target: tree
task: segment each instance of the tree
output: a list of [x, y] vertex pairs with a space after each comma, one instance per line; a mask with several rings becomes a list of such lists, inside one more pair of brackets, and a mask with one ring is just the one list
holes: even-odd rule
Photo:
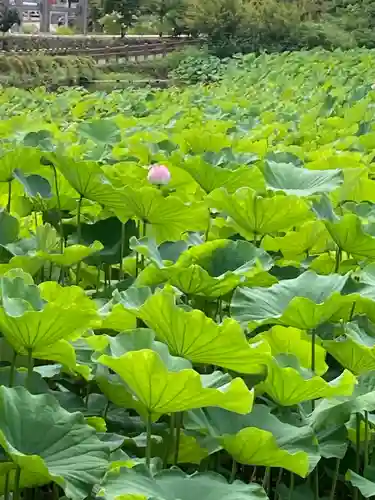
[[1, 2], [0, 5], [0, 30], [3, 34], [2, 41], [2, 50], [6, 50], [6, 43], [4, 38], [4, 34], [8, 32], [14, 24], [21, 26], [21, 18], [19, 12], [17, 8], [13, 6], [9, 6]]
[[168, 31], [168, 27], [176, 31], [183, 31], [182, 26], [186, 8], [186, 4], [184, 0], [143, 0], [142, 5], [142, 12], [147, 15], [150, 15], [156, 18], [159, 26], [159, 36], [163, 36], [164, 32]]
[[119, 17], [121, 36], [124, 36], [128, 28], [134, 25], [140, 13], [140, 0], [104, 0], [104, 14], [108, 14], [117, 13]]

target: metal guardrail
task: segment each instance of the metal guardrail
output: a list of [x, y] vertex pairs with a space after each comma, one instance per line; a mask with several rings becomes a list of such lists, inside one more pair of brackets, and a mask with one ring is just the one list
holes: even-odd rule
[[0, 51], [0, 55], [7, 56], [11, 55], [24, 56], [36, 55], [37, 56], [45, 55], [62, 56], [72, 56], [89, 57], [93, 59], [98, 63], [102, 62], [106, 63], [114, 60], [118, 61], [123, 60], [145, 60], [151, 58], [155, 58], [159, 56], [164, 57], [169, 53], [190, 46], [195, 46], [201, 42], [195, 39], [183, 39], [185, 40], [161, 41], [141, 44], [123, 45], [115, 47], [97, 48], [85, 48], [67, 49], [63, 48], [31, 50], [22, 50]]

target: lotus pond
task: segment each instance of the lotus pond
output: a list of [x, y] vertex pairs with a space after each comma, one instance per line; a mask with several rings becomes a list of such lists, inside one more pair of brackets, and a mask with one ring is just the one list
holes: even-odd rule
[[10, 89], [0, 92], [0, 327], [1, 335], [0, 396], [0, 493], [4, 500], [38, 499], [105, 500], [298, 500], [372, 497], [375, 493], [375, 89], [375, 54], [359, 50], [351, 52], [316, 52], [240, 58], [228, 65], [223, 81], [214, 87], [98, 93], [68, 88], [52, 95], [41, 88], [32, 92]]

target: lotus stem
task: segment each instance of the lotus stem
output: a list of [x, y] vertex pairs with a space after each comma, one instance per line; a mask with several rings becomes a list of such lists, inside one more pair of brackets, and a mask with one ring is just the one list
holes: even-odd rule
[[171, 413], [170, 415], [169, 430], [169, 440], [166, 447], [165, 446], [165, 451], [163, 463], [163, 468], [167, 468], [170, 455], [174, 447], [173, 445], [174, 443], [175, 418], [175, 413]]
[[232, 465], [231, 472], [230, 476], [229, 483], [233, 483], [236, 478], [237, 470], [237, 463], [235, 459], [233, 457], [232, 461]]
[[[311, 333], [311, 370], [314, 375], [315, 375], [316, 363], [316, 333], [314, 328]], [[312, 407], [312, 411], [314, 411], [315, 407], [315, 400], [311, 400]]]
[[[361, 438], [360, 434], [361, 426], [361, 415], [357, 411], [356, 416], [356, 470], [357, 474], [360, 474], [360, 470], [361, 466], [360, 462], [361, 456]], [[357, 493], [357, 497], [358, 495], [358, 489], [356, 489]]]
[[364, 469], [368, 466], [369, 460], [369, 428], [368, 411], [364, 411], [365, 419], [365, 434], [364, 453]]
[[361, 443], [360, 433], [361, 425], [361, 417], [360, 413], [356, 413], [356, 470], [357, 474], [360, 474], [360, 463]]
[[319, 500], [319, 464], [317, 464], [313, 472], [314, 476], [314, 500]]
[[250, 480], [249, 482], [251, 483], [255, 481], [256, 480], [257, 466], [254, 466], [251, 477], [250, 476]]
[[[81, 195], [78, 201], [77, 206], [77, 243], [80, 244], [81, 242], [81, 210], [82, 206], [83, 196]], [[78, 287], [79, 283], [80, 275], [81, 262], [77, 262], [76, 273], [76, 284]]]
[[[143, 239], [146, 235], [147, 223], [146, 221], [143, 221], [142, 227], [142, 232], [141, 236]], [[145, 266], [145, 259], [144, 255], [141, 255], [141, 269], [143, 270]]]
[[49, 269], [49, 278], [48, 278], [50, 282], [52, 280], [53, 268], [53, 264], [54, 263], [50, 262]]
[[330, 500], [334, 500], [335, 497], [336, 487], [338, 479], [340, 463], [340, 459], [338, 457], [336, 460], [334, 475], [332, 481], [332, 485], [330, 495]]
[[106, 270], [107, 268], [108, 282], [109, 287], [111, 287], [112, 283], [112, 268], [110, 264], [108, 264]]
[[34, 366], [32, 354], [32, 350], [30, 347], [28, 350], [28, 366], [27, 379], [26, 386], [29, 391], [30, 391], [32, 380], [33, 370]]
[[280, 467], [279, 470], [278, 475], [275, 486], [275, 499], [277, 499], [280, 495], [278, 493], [278, 489], [282, 479], [283, 473], [283, 468]]
[[[135, 259], [136, 257], [136, 263], [135, 276], [137, 279], [139, 272], [139, 254], [136, 250]], [[137, 222], [137, 232], [139, 238], [140, 236], [140, 226], [141, 222], [139, 219]]]
[[316, 353], [315, 346], [316, 338], [316, 334], [315, 330], [312, 330], [312, 334], [311, 341], [312, 342], [311, 349], [311, 370], [315, 375], [316, 361]]
[[264, 476], [263, 480], [262, 485], [266, 492], [267, 496], [269, 495], [269, 491], [271, 486], [271, 469], [270, 467], [266, 467]]
[[17, 353], [14, 349], [13, 353], [12, 362], [10, 367], [9, 382], [9, 386], [10, 388], [13, 387], [14, 383], [15, 368], [17, 356]]
[[125, 229], [125, 225], [123, 222], [121, 225], [121, 234], [120, 253], [120, 260], [119, 265], [120, 263], [119, 272], [119, 280], [122, 280], [124, 277], [123, 263], [124, 253], [124, 247]]
[[339, 272], [340, 265], [342, 256], [342, 252], [341, 248], [338, 247], [336, 251], [335, 267], [334, 272], [337, 273]]
[[179, 453], [180, 443], [181, 430], [183, 418], [183, 412], [180, 412], [176, 414], [175, 425], [175, 448], [173, 464], [176, 465], [178, 464]]
[[10, 495], [9, 494], [9, 488], [10, 472], [8, 471], [5, 478], [4, 493], [4, 500], [9, 500]]
[[294, 489], [294, 473], [291, 472], [290, 475], [290, 482], [289, 489], [288, 500], [292, 500]]
[[7, 211], [10, 215], [11, 208], [11, 204], [12, 190], [12, 180], [9, 180], [8, 183], [8, 196], [7, 207]]
[[349, 322], [352, 321], [354, 314], [356, 305], [356, 301], [354, 301], [352, 305], [352, 306], [349, 316]]
[[100, 282], [101, 268], [102, 268], [101, 264], [100, 264], [97, 269], [97, 273], [96, 286], [96, 292], [98, 293], [100, 286]]
[[208, 213], [209, 217], [208, 218], [208, 222], [204, 237], [204, 241], [207, 242], [208, 240], [209, 234], [211, 227], [211, 213], [210, 209], [208, 209]]
[[17, 466], [15, 474], [15, 483], [13, 495], [13, 500], [19, 500], [21, 499], [20, 492], [20, 482], [21, 470], [20, 466]]
[[151, 470], [151, 466], [152, 448], [152, 420], [150, 412], [147, 417], [147, 421], [146, 426], [147, 432], [146, 453], [146, 465], [149, 470]]
[[62, 219], [61, 201], [60, 198], [58, 182], [57, 175], [57, 171], [54, 165], [52, 165], [52, 167], [54, 174], [54, 179], [56, 195], [57, 200], [58, 214], [59, 219], [60, 237], [60, 252], [63, 253], [64, 249], [64, 231]]
[[60, 498], [58, 485], [55, 483], [53, 483], [52, 488], [52, 494], [53, 500], [59, 500], [59, 498]]
[[81, 212], [82, 206], [83, 196], [81, 195], [77, 203], [77, 243], [80, 244], [81, 242]]

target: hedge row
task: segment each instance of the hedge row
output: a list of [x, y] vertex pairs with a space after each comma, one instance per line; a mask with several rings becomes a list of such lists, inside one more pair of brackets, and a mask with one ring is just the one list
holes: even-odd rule
[[95, 62], [89, 57], [63, 56], [30, 55], [26, 56], [6, 55], [0, 55], [0, 85], [30, 88], [40, 85], [62, 85], [75, 83], [79, 83], [83, 80], [90, 80], [95, 78], [96, 73]]

